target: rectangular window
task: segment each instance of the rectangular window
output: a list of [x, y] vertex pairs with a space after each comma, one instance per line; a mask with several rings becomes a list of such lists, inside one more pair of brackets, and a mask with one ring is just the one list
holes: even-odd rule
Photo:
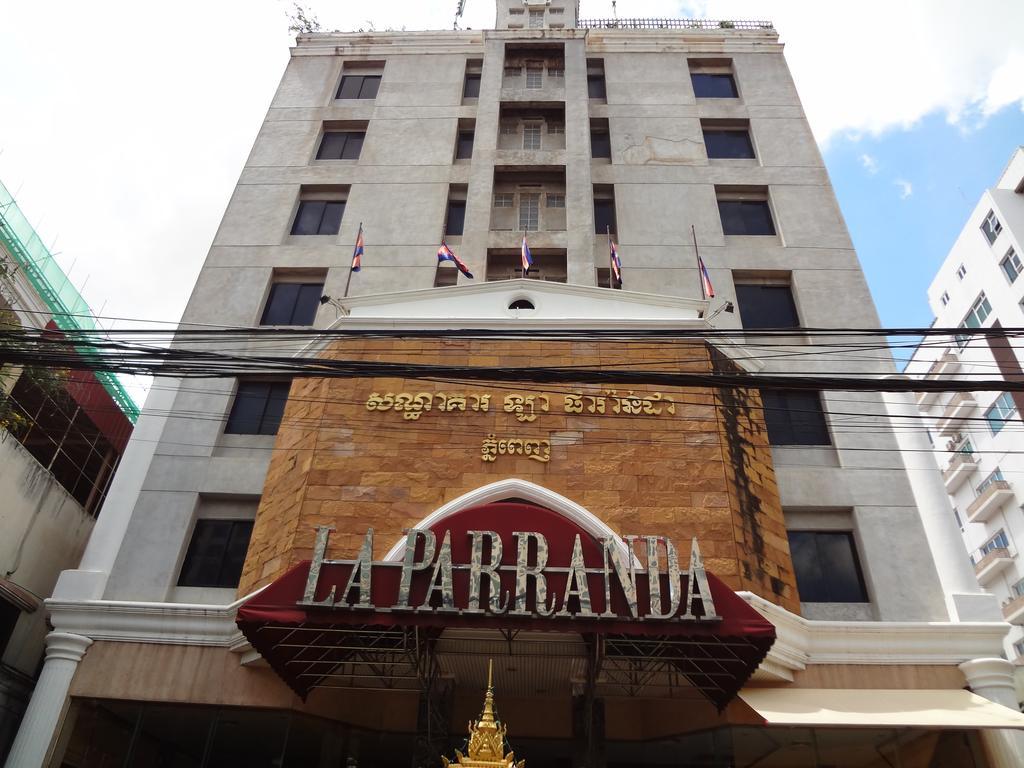
[[728, 73], [691, 73], [691, 81], [696, 98], [738, 98], [738, 92], [733, 75]]
[[950, 298], [948, 292], [944, 291], [940, 297], [940, 301], [943, 306], [949, 305]]
[[975, 487], [975, 495], [980, 496], [984, 493], [986, 489], [994, 483], [1004, 481], [1005, 479], [1001, 473], [1001, 469], [997, 467], [979, 484]]
[[537, 231], [539, 228], [539, 201], [540, 195], [536, 193], [520, 193], [519, 218], [519, 229], [522, 231]]
[[523, 131], [523, 150], [541, 150], [541, 124], [524, 124]]
[[446, 235], [453, 236], [463, 236], [466, 205], [466, 200], [449, 200], [448, 204], [445, 231]]
[[232, 588], [238, 586], [253, 527], [252, 520], [233, 520], [203, 519], [196, 522], [178, 581], [178, 586], [189, 587], [213, 587]]
[[595, 233], [603, 235], [608, 233], [617, 234], [615, 203], [614, 198], [605, 198], [595, 198], [594, 203]]
[[359, 158], [365, 137], [365, 131], [326, 131], [324, 135], [315, 159], [349, 159], [354, 160]]
[[528, 89], [540, 89], [543, 85], [543, 69], [539, 67], [530, 67], [528, 66], [526, 70], [526, 78], [525, 87]]
[[957, 527], [963, 532], [964, 526], [961, 517], [957, 509], [954, 507], [953, 512], [954, 516]]
[[761, 390], [765, 421], [770, 444], [775, 446], [796, 445], [824, 446], [830, 445], [831, 441], [819, 392], [804, 390]]
[[960, 264], [956, 271], [956, 275], [958, 279], [962, 281], [966, 274], [966, 267], [962, 264]]
[[605, 130], [591, 128], [591, 149], [593, 158], [611, 158], [611, 153], [610, 134]]
[[994, 211], [990, 211], [985, 218], [981, 226], [982, 231], [991, 246], [1002, 231], [1002, 227], [1001, 223], [994, 213]]
[[481, 73], [467, 73], [465, 76], [463, 96], [465, 98], [479, 98], [481, 78]]
[[713, 121], [702, 121], [703, 136], [708, 159], [755, 159], [755, 154], [749, 130], [749, 125], [742, 123], [733, 123]]
[[980, 328], [992, 311], [991, 305], [984, 292], [981, 292], [962, 322], [960, 327], [973, 328]]
[[1024, 579], [1020, 579], [1011, 585], [1011, 591], [1014, 597], [1024, 597]]
[[289, 282], [277, 282], [272, 285], [260, 323], [264, 326], [309, 326], [313, 324], [323, 291], [323, 282], [311, 283]]
[[788, 536], [799, 596], [802, 602], [843, 602], [847, 603], [868, 602], [867, 593], [852, 533], [827, 531], [789, 531]]
[[564, 79], [564, 68], [560, 66], [553, 66], [549, 65], [547, 69], [548, 75], [551, 78], [560, 79]]
[[1016, 653], [1017, 657], [1024, 656], [1024, 639], [1014, 642], [1013, 647]]
[[602, 59], [590, 59], [587, 63], [587, 75], [588, 97], [591, 99], [606, 99], [606, 86], [605, 79], [604, 64]]
[[439, 265], [437, 267], [435, 274], [434, 287], [445, 287], [457, 285], [459, 271], [457, 268]]
[[341, 99], [376, 99], [382, 77], [380, 74], [351, 74], [343, 76], [336, 98]]
[[565, 208], [565, 198], [564, 194], [546, 193], [546, 207], [551, 208]]
[[510, 208], [514, 207], [514, 197], [513, 193], [505, 192], [496, 192], [494, 195], [494, 200], [493, 207], [498, 208]]
[[776, 234], [766, 193], [740, 193], [717, 191], [717, 198], [723, 232], [726, 235], [771, 236]]
[[338, 200], [331, 201], [325, 200], [302, 200], [299, 205], [291, 231], [291, 235], [334, 235], [338, 234], [345, 207], [345, 202]]
[[225, 428], [225, 434], [275, 435], [278, 431], [288, 397], [291, 381], [240, 381]]
[[995, 400], [992, 406], [985, 411], [985, 417], [989, 425], [992, 434], [998, 434], [1016, 413], [1017, 409], [1010, 393], [1004, 392]]
[[471, 159], [473, 150], [474, 138], [474, 131], [469, 130], [467, 131], [459, 131], [457, 140], [456, 155], [456, 159]]
[[565, 135], [565, 124], [562, 122], [547, 122], [547, 133], [550, 135]]
[[983, 556], [999, 549], [1009, 549], [1009, 541], [1005, 531], [1001, 529], [984, 544], [979, 549], [981, 555]]
[[1014, 283], [1017, 278], [1024, 270], [1024, 266], [1016, 253], [1014, 248], [1011, 247], [1001, 262], [1000, 265], [1009, 282]]
[[796, 328], [800, 325], [790, 285], [753, 284], [736, 284], [735, 290], [743, 327], [747, 329], [782, 328]]
[[529, 28], [543, 28], [544, 24], [544, 11], [529, 11], [528, 22]]

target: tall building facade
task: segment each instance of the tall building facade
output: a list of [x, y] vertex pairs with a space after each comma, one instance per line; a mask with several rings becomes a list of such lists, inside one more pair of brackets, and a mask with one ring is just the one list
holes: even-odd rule
[[[48, 620], [41, 601], [51, 593], [61, 571], [78, 564], [139, 411], [116, 377], [88, 372], [48, 369], [30, 361], [0, 366], [0, 570], [0, 758], [5, 757], [32, 692], [43, 655]], [[0, 183], [0, 330], [7, 333], [25, 328], [55, 336], [92, 325], [92, 312], [57, 264], [8, 190]], [[6, 338], [0, 344], [5, 356], [18, 348], [17, 340]]]
[[[1024, 466], [1020, 453], [1024, 445], [1020, 421], [1021, 392], [982, 391], [948, 395], [922, 394], [916, 398], [920, 413], [928, 418], [933, 449], [953, 508], [953, 514], [980, 584], [998, 598], [1005, 619], [1013, 626], [1005, 641], [1006, 656], [1017, 664], [1024, 663], [1024, 563], [1020, 563], [1018, 542], [1024, 542], [1021, 482]], [[939, 328], [1010, 328], [1024, 325], [1024, 261], [1024, 148], [1016, 148], [997, 183], [981, 197], [929, 288], [928, 299]], [[914, 377], [1021, 381], [1021, 369], [1014, 339], [963, 336], [929, 338], [916, 350], [905, 372]]]
[[[183, 328], [278, 329], [237, 339], [183, 337], [176, 343], [247, 354], [316, 358], [335, 375], [167, 381], [151, 395], [79, 569], [64, 573], [48, 606], [53, 626], [43, 679], [7, 765], [317, 765], [436, 765], [462, 747], [461, 723], [476, 715], [490, 672], [517, 756], [536, 766], [703, 765], [1016, 765], [1021, 757], [1011, 665], [999, 656], [1006, 626], [965, 562], [938, 572], [931, 549], [958, 536], [950, 516], [922, 516], [879, 394], [725, 387], [717, 379], [757, 372], [891, 375], [886, 356], [836, 355], [800, 329], [878, 327], [870, 296], [771, 23], [685, 20], [586, 20], [572, 2], [499, 0], [495, 30], [301, 35], [183, 316]], [[474, 277], [434, 258], [443, 239]], [[622, 257], [621, 286], [611, 273], [610, 242]], [[792, 329], [767, 347], [757, 330]], [[697, 251], [717, 296], [703, 294]], [[490, 766], [512, 762], [492, 743]], [[360, 271], [350, 270], [356, 242], [363, 245]], [[474, 730], [467, 753], [485, 750]]]

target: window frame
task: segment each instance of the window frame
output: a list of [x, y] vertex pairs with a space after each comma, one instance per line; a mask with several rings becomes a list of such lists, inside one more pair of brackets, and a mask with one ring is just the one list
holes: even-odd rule
[[[339, 234], [347, 203], [345, 199], [300, 199], [289, 232], [290, 236], [302, 237], [335, 236]], [[308, 232], [298, 231], [303, 220], [304, 213], [307, 208], [311, 209], [318, 205], [323, 206], [317, 218], [316, 232]], [[331, 230], [333, 219], [328, 217], [329, 206], [336, 206], [340, 204], [340, 211], [337, 217], [337, 227]], [[328, 224], [328, 229], [324, 230], [325, 220]]]
[[[517, 231], [522, 232], [533, 232], [540, 231], [540, 192], [528, 192], [524, 191], [518, 193], [519, 201], [517, 208]], [[525, 226], [524, 223], [524, 212], [525, 214]]]
[[[239, 379], [236, 385], [229, 410], [224, 423], [224, 435], [274, 436], [278, 433], [290, 392], [291, 380], [249, 379]], [[258, 395], [247, 393], [265, 387], [265, 393], [259, 395], [262, 399], [262, 405], [257, 409], [261, 412], [251, 428], [247, 415], [239, 413], [241, 398], [247, 397], [254, 398]]]
[[[309, 282], [298, 280], [279, 279], [272, 282], [264, 306], [259, 325], [273, 327], [310, 327], [314, 325], [317, 312], [320, 305], [320, 298], [323, 294], [324, 283], [322, 279], [318, 282]], [[297, 290], [288, 316], [289, 322], [279, 323], [268, 322], [268, 315], [272, 310], [275, 300], [286, 286], [295, 286]], [[308, 301], [308, 296], [311, 292], [316, 294], [316, 298], [311, 305], [304, 307], [306, 311], [299, 319], [309, 314], [308, 321], [297, 322], [296, 317], [303, 300]], [[278, 301], [287, 301], [283, 298]], [[307, 289], [316, 289], [311, 291]]]
[[466, 72], [464, 79], [464, 85], [462, 95], [463, 99], [479, 99], [482, 73], [478, 72]]
[[[716, 192], [716, 196], [723, 236], [730, 237], [777, 237], [778, 233], [770, 200], [767, 192], [749, 193]], [[745, 217], [742, 213], [755, 207], [764, 214], [760, 219]], [[763, 224], [766, 222], [768, 226], [764, 231], [749, 231], [758, 229], [757, 224]], [[736, 223], [741, 223], [743, 231], [731, 231]]]
[[[366, 130], [328, 129], [323, 132], [315, 159], [331, 161], [342, 160], [358, 160], [365, 142]], [[325, 157], [324, 153], [329, 138], [338, 136], [345, 137], [338, 157]], [[352, 144], [356, 145], [355, 150], [349, 150]], [[346, 152], [350, 155], [346, 158]]]
[[[1011, 246], [1000, 261], [1000, 267], [1009, 283], [1013, 284], [1024, 271], [1024, 264], [1021, 260], [1015, 249]], [[1013, 268], [1013, 274], [1007, 267], [1008, 265]]]
[[522, 149], [526, 151], [538, 151], [542, 150], [543, 144], [543, 123], [535, 121], [523, 122], [522, 139]]
[[[599, 196], [595, 195], [593, 202], [593, 207], [595, 226], [595, 234], [602, 235], [608, 234], [608, 228], [610, 225], [610, 234], [617, 235], [617, 213], [615, 196]], [[607, 206], [610, 213], [610, 218], [599, 216], [598, 205]], [[603, 223], [606, 228], [601, 228]]]
[[[799, 540], [808, 538], [813, 545], [818, 583], [812, 585], [808, 579], [813, 575], [803, 569], [803, 588], [801, 588], [801, 572], [805, 563], [797, 556], [793, 556], [793, 569], [801, 602], [814, 603], [838, 603], [863, 604], [871, 602], [854, 533], [848, 530], [788, 530], [787, 535], [792, 553], [805, 551]], [[837, 575], [839, 560], [834, 549], [830, 552], [822, 552], [822, 545], [826, 539], [834, 541], [844, 540], [848, 546], [849, 561], [852, 571], [843, 575], [846, 585], [836, 581], [830, 583], [829, 578]], [[850, 589], [854, 592], [843, 595], [843, 590]], [[808, 599], [821, 597], [827, 599]]]
[[[343, 73], [338, 89], [335, 96], [335, 100], [375, 100], [379, 92], [380, 85], [383, 77], [382, 73], [359, 73], [358, 70], [347, 73]], [[356, 89], [356, 96], [342, 96], [347, 79], [359, 80], [359, 85]], [[364, 96], [364, 88], [368, 92]], [[372, 89], [372, 94], [368, 93]], [[371, 84], [369, 87], [367, 83]]]
[[994, 210], [990, 210], [983, 220], [980, 228], [989, 245], [993, 245], [998, 238], [1002, 231], [1002, 225]]
[[[774, 447], [788, 447], [792, 446], [814, 448], [833, 447], [833, 443], [826, 409], [820, 390], [761, 390], [763, 416], [769, 444]], [[803, 396], [805, 400], [814, 395], [815, 408], [804, 408], [811, 402], [795, 403], [801, 408], [794, 408], [793, 400]]]
[[[741, 324], [744, 329], [794, 328], [802, 328], [799, 314], [791, 284], [750, 281], [739, 279], [734, 282], [736, 302], [740, 316]], [[787, 322], [783, 324], [768, 324], [761, 319], [769, 314], [786, 316]], [[781, 304], [771, 304], [772, 299], [765, 301], [759, 306], [751, 306], [765, 297], [782, 296]], [[745, 298], [744, 293], [752, 294]], [[756, 288], [757, 298], [753, 296]], [[745, 306], [750, 308], [745, 310]]]
[[[730, 72], [698, 71], [690, 71], [690, 77], [695, 99], [739, 99], [738, 85], [734, 73]], [[727, 93], [720, 93], [712, 86], [728, 83]]]
[[[612, 155], [611, 148], [610, 132], [608, 130], [592, 128], [590, 136], [591, 150], [591, 155], [592, 159], [611, 159]], [[595, 137], [601, 137], [600, 141], [595, 144]]]
[[[749, 126], [741, 127], [713, 126], [702, 126], [702, 135], [708, 159], [723, 160], [749, 159], [756, 160], [757, 156]], [[719, 152], [713, 153], [712, 148], [723, 149], [716, 141], [709, 142], [709, 135], [713, 137], [736, 136], [742, 136], [745, 141], [743, 147], [748, 153], [739, 154], [726, 152]]]
[[[446, 208], [445, 217], [445, 236], [460, 237], [464, 234], [465, 224], [465, 218], [467, 203], [465, 199], [448, 199]], [[457, 211], [461, 210], [461, 212], [453, 218], [453, 210]], [[457, 223], [453, 229], [453, 221]]]
[[984, 417], [992, 434], [996, 435], [1000, 433], [1017, 413], [1017, 407], [1010, 392], [1003, 392], [993, 401], [992, 405], [987, 408], [984, 413]]
[[[457, 132], [455, 158], [457, 160], [471, 160], [475, 141], [475, 130], [469, 129], [462, 129]], [[466, 137], [468, 134], [468, 152], [464, 152], [467, 142]]]
[[[191, 588], [238, 588], [247, 552], [251, 542], [254, 520], [247, 519], [199, 518], [195, 523], [178, 576], [176, 586]], [[229, 526], [222, 550], [216, 553], [199, 553], [194, 549], [202, 544], [201, 535], [207, 530], [222, 526]], [[196, 571], [199, 567], [194, 564], [198, 558], [208, 561], [215, 561], [217, 568], [216, 576], [212, 578], [201, 578], [199, 573], [189, 573], [190, 569]], [[240, 531], [244, 532], [245, 545], [240, 559], [237, 558], [238, 552], [234, 552], [234, 557], [229, 558], [234, 545], [237, 546], [237, 536]]]

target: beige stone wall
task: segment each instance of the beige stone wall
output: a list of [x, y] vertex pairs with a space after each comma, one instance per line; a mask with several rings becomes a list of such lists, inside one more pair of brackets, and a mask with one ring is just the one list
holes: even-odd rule
[[[799, 605], [758, 393], [660, 387], [634, 388], [639, 396], [658, 392], [675, 402], [675, 414], [637, 415], [614, 414], [608, 399], [603, 413], [565, 414], [565, 392], [614, 390], [626, 396], [629, 386], [585, 387], [558, 384], [514, 386], [378, 378], [296, 380], [276, 443], [238, 594], [247, 594], [311, 555], [316, 526], [333, 525], [331, 556], [343, 557], [355, 554], [368, 527], [374, 527], [379, 556], [409, 528], [446, 502], [486, 484], [511, 476], [531, 481], [580, 503], [619, 533], [668, 535], [683, 548], [693, 535], [699, 539], [707, 568], [736, 589], [749, 589], [797, 613]], [[482, 366], [635, 366], [664, 371], [708, 371], [724, 364], [704, 342], [635, 344], [485, 340], [374, 340], [334, 341], [326, 357]], [[413, 421], [394, 411], [367, 411], [367, 397], [372, 393], [490, 393], [488, 412], [426, 412]], [[501, 438], [544, 438], [552, 441], [550, 462], [544, 463], [520, 456], [498, 456], [496, 462], [481, 461], [481, 442], [489, 433]], [[502, 409], [506, 393], [548, 395], [549, 411], [526, 423]]]

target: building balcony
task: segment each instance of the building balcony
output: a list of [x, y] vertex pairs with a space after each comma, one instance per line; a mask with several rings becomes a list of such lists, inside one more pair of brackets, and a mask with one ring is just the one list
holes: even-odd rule
[[936, 424], [939, 434], [945, 437], [950, 437], [961, 429], [961, 420], [977, 407], [977, 402], [970, 392], [958, 392], [953, 395]]
[[1004, 480], [991, 481], [966, 509], [968, 523], [975, 523], [986, 522], [1009, 500], [1014, 498], [1014, 494], [1008, 482]]
[[1002, 610], [1005, 620], [1009, 623], [1017, 625], [1024, 625], [1024, 596], [1018, 596], [1013, 599], [1006, 602], [1002, 605]]
[[919, 408], [924, 409], [930, 408], [936, 403], [940, 393], [936, 391], [915, 392], [916, 403]]
[[959, 371], [961, 364], [959, 357], [951, 351], [946, 351], [930, 366], [924, 378], [929, 379], [934, 379], [952, 376]]
[[944, 483], [948, 494], [953, 494], [978, 467], [977, 459], [971, 454], [963, 452], [957, 452], [953, 456], [943, 474]]
[[991, 550], [975, 563], [975, 570], [977, 579], [982, 586], [986, 585], [1013, 563], [1013, 557], [1008, 548], [1000, 547]]

